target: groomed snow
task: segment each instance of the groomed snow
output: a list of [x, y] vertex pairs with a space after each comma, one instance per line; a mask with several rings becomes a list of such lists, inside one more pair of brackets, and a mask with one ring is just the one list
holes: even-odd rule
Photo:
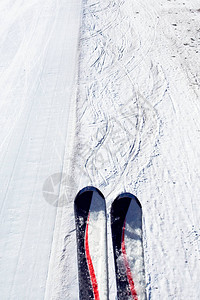
[[[0, 262], [0, 299], [63, 299], [78, 300], [78, 278], [76, 256], [76, 242], [73, 203], [76, 193], [86, 185], [93, 185], [100, 189], [106, 198], [108, 213], [108, 248], [110, 299], [116, 299], [116, 290], [109, 220], [110, 204], [120, 192], [129, 192], [137, 196], [143, 206], [143, 219], [145, 266], [148, 299], [187, 299], [196, 300], [200, 298], [199, 280], [200, 276], [200, 210], [199, 206], [200, 190], [200, 123], [199, 119], [200, 107], [199, 101], [200, 3], [196, 0], [82, 0], [46, 0], [42, 1], [2, 0], [0, 6], [0, 77], [0, 129], [0, 189], [1, 193]], [[48, 175], [63, 172], [62, 186], [56, 186], [65, 201], [57, 210], [46, 202], [42, 195], [43, 184]], [[77, 46], [81, 14], [81, 28], [78, 53]], [[76, 85], [74, 81], [76, 62], [80, 63], [76, 72]], [[77, 125], [72, 132], [75, 120]]]
[[[0, 299], [4, 300], [9, 299], [44, 299], [45, 289], [47, 279], [56, 212], [56, 208], [45, 201], [42, 192], [44, 182], [51, 174], [62, 172], [64, 152], [68, 145], [68, 128], [70, 101], [74, 86], [75, 72], [77, 61], [77, 48], [79, 37], [81, 1], [77, 0], [70, 1], [60, 0], [1, 0], [0, 5], [0, 195]], [[60, 188], [57, 184], [54, 193]]]

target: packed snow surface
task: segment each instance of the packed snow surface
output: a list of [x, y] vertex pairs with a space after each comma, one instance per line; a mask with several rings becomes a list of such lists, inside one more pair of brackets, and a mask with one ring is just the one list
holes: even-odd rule
[[[67, 140], [70, 101], [73, 90], [77, 57], [77, 49], [79, 34], [81, 1], [51, 0], [0, 0], [0, 7], [0, 299], [21, 299], [44, 299], [56, 212], [56, 208], [45, 201], [42, 193], [43, 185], [46, 179], [53, 174], [62, 172], [65, 147], [68, 147]], [[59, 189], [59, 185], [55, 185], [55, 192]]]
[[[0, 299], [78, 299], [78, 284], [76, 254], [76, 242], [73, 203], [76, 193], [86, 185], [93, 185], [101, 190], [106, 199], [108, 216], [108, 251], [110, 298], [114, 300], [116, 296], [116, 289], [109, 219], [110, 204], [120, 192], [129, 192], [137, 196], [142, 205], [147, 299], [189, 299], [196, 300], [200, 298], [200, 209], [199, 205], [200, 193], [200, 105], [199, 100], [200, 2], [196, 0], [82, 0], [43, 0], [15, 1], [3, 0], [0, 5], [0, 48], [0, 91], [1, 95], [0, 128], [0, 164], [1, 215], [0, 240]], [[60, 207], [56, 209], [45, 201], [42, 195], [43, 182], [53, 173], [63, 174], [60, 186], [56, 185], [60, 198]]]

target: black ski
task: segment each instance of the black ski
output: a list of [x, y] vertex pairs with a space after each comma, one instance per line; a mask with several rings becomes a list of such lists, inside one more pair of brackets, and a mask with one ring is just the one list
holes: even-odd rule
[[78, 272], [79, 278], [79, 300], [108, 300], [108, 282], [107, 259], [107, 239], [106, 216], [106, 208], [104, 196], [102, 194], [99, 190], [93, 187], [86, 187], [79, 192], [75, 199], [74, 207], [77, 241]]
[[113, 203], [111, 209], [111, 226], [113, 246], [114, 258], [116, 275], [117, 291], [118, 300], [142, 300], [146, 299], [145, 284], [144, 259], [142, 236], [142, 208], [140, 203], [136, 197], [128, 193], [124, 193], [117, 197]]

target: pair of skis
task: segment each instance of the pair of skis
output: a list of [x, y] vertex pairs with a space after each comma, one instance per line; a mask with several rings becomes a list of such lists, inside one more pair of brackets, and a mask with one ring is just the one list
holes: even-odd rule
[[[102, 193], [97, 189], [93, 187], [86, 187], [79, 192], [75, 199], [74, 205], [77, 240], [78, 271], [79, 279], [79, 300], [109, 300], [107, 252], [107, 224], [105, 199]], [[142, 237], [142, 208], [137, 198], [130, 193], [124, 193], [117, 197], [112, 204], [111, 209], [111, 227], [115, 267], [117, 288], [117, 294], [118, 300], [146, 300], [145, 284], [144, 261]]]

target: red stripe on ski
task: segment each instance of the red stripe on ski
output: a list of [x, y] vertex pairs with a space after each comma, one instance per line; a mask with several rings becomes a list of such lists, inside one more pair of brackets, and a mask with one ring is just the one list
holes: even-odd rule
[[123, 227], [122, 235], [122, 239], [121, 246], [124, 260], [125, 264], [126, 272], [128, 280], [131, 293], [134, 300], [138, 300], [137, 291], [136, 293], [134, 282], [132, 276], [131, 271], [127, 258], [126, 250], [125, 245], [124, 234], [125, 236], [125, 229], [126, 219], [125, 219]]
[[92, 284], [95, 300], [100, 300], [98, 288], [98, 286], [94, 269], [92, 261], [89, 250], [88, 234], [89, 218], [90, 214], [88, 214], [88, 216], [86, 228], [85, 243], [86, 257], [88, 265], [90, 276]]

